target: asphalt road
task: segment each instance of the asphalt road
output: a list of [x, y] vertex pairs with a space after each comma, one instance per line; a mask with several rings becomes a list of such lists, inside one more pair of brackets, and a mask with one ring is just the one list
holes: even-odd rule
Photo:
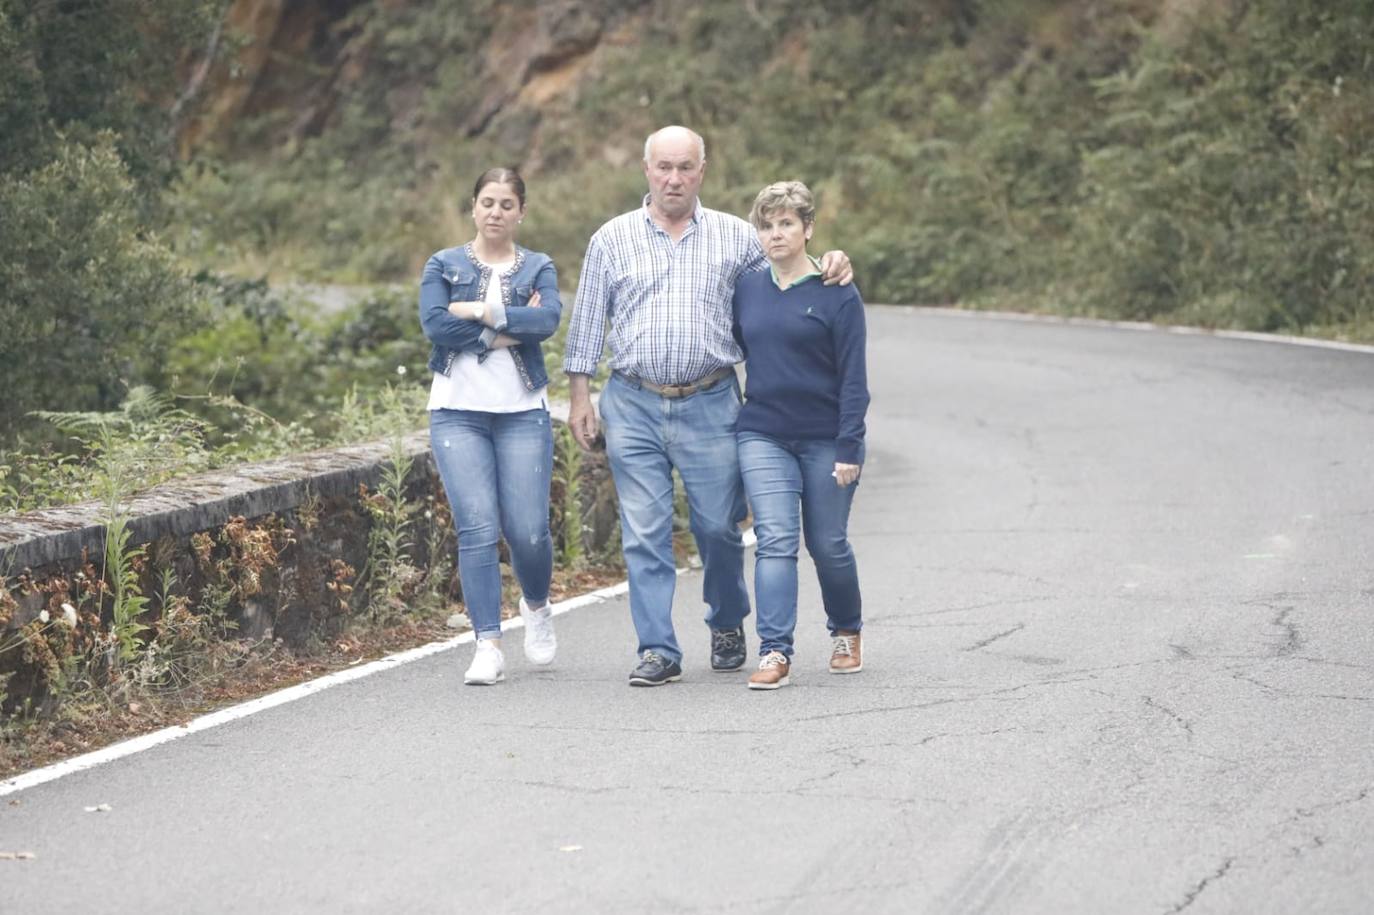
[[459, 681], [469, 646], [0, 799], [0, 850], [33, 850], [34, 860], [0, 862], [0, 912], [815, 913], [1368, 913], [1374, 893], [1374, 355], [1248, 341], [870, 309], [871, 451], [851, 524], [866, 600], [866, 671], [830, 677], [814, 575], [803, 559], [801, 628], [791, 687], [770, 694], [745, 690], [744, 675], [709, 672], [696, 574], [682, 578], [676, 616], [688, 654], [683, 682], [655, 690], [627, 688], [634, 641], [624, 599], [559, 617], [560, 657], [554, 670], [533, 672], [514, 649], [508, 683], [467, 689]]

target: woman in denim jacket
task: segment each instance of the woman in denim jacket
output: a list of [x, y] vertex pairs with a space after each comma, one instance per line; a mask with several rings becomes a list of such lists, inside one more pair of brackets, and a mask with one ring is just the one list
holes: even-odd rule
[[422, 329], [433, 345], [429, 366], [434, 375], [428, 407], [433, 454], [451, 506], [458, 537], [458, 563], [463, 595], [476, 637], [476, 650], [464, 682], [487, 685], [504, 680], [504, 657], [501, 650], [501, 585], [497, 542], [503, 533], [522, 594], [518, 607], [525, 624], [524, 650], [529, 662], [545, 666], [554, 660], [556, 642], [548, 600], [554, 554], [548, 524], [553, 445], [545, 392], [547, 379], [540, 342], [555, 333], [562, 313], [555, 268], [549, 256], [516, 245], [517, 228], [525, 213], [525, 185], [514, 169], [497, 168], [486, 171], [475, 184], [470, 210], [478, 234], [466, 245], [437, 251], [426, 263], [420, 285], [419, 306]]

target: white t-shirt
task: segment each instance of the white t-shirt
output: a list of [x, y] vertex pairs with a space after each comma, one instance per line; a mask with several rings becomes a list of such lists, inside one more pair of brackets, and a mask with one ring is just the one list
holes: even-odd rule
[[[428, 410], [447, 409], [508, 413], [519, 412], [546, 407], [544, 386], [532, 391], [526, 388], [508, 347], [489, 350], [484, 361], [479, 363], [477, 353], [461, 352], [453, 360], [449, 375], [434, 373], [428, 405]], [[493, 271], [485, 293], [485, 302], [490, 305], [502, 304], [502, 276], [515, 265], [512, 260], [494, 264], [480, 263]]]

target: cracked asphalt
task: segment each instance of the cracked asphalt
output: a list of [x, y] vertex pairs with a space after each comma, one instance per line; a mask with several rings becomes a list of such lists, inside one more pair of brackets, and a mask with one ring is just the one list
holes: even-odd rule
[[851, 525], [866, 600], [865, 672], [845, 678], [825, 673], [826, 637], [810, 560], [801, 563], [802, 608], [792, 686], [769, 694], [745, 690], [745, 675], [709, 672], [696, 573], [681, 578], [675, 618], [687, 655], [683, 682], [654, 690], [626, 687], [635, 641], [623, 598], [559, 617], [560, 656], [553, 670], [530, 670], [511, 638], [509, 681], [489, 690], [461, 686], [468, 646], [0, 799], [0, 850], [34, 851], [34, 860], [0, 860], [0, 911], [9, 912], [1004, 913], [1367, 913], [1374, 891], [1374, 355], [1240, 340], [870, 308], [870, 450]]

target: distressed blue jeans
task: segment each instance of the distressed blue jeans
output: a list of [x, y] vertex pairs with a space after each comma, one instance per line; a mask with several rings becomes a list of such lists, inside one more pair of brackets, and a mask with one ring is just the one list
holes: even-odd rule
[[464, 602], [477, 638], [500, 638], [501, 581], [498, 554], [499, 537], [504, 533], [515, 575], [526, 601], [537, 606], [548, 599], [554, 555], [549, 528], [549, 505], [553, 458], [553, 443], [548, 411], [541, 409], [512, 413], [440, 409], [430, 411], [431, 447], [452, 511], [458, 539], [458, 564]]
[[675, 662], [682, 659], [671, 618], [677, 571], [672, 549], [674, 468], [681, 477], [688, 501], [690, 525], [704, 568], [703, 598], [707, 625], [716, 629], [737, 629], [750, 611], [743, 569], [743, 546], [739, 524], [746, 515], [733, 428], [742, 402], [737, 381], [728, 377], [710, 388], [682, 398], [667, 398], [614, 374], [602, 390], [599, 403], [609, 460], [619, 500], [623, 548], [629, 584], [630, 607], [640, 654], [650, 649]]
[[833, 476], [836, 448], [833, 440], [782, 440], [754, 432], [738, 433], [738, 458], [757, 538], [755, 570], [755, 598], [761, 655], [777, 650], [791, 658], [797, 617], [797, 557], [801, 537], [814, 561], [830, 633], [862, 629], [862, 609], [855, 558], [847, 537], [848, 517], [858, 482], [841, 488]]

